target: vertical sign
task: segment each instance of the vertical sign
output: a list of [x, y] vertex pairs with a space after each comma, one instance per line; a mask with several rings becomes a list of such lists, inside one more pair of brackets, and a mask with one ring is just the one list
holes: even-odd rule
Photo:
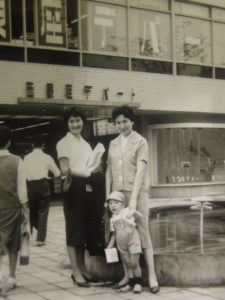
[[43, 45], [65, 47], [66, 45], [66, 28], [65, 5], [65, 0], [38, 0], [38, 35], [39, 45]]
[[9, 0], [0, 0], [0, 41], [8, 42], [10, 41], [9, 18]]

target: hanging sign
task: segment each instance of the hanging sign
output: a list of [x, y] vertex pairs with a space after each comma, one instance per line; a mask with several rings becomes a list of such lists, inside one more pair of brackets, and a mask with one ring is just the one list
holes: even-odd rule
[[66, 47], [66, 29], [65, 6], [65, 0], [38, 0], [38, 35], [39, 45], [53, 46]]
[[10, 35], [9, 18], [9, 0], [0, 0], [0, 41], [9, 42], [10, 40]]

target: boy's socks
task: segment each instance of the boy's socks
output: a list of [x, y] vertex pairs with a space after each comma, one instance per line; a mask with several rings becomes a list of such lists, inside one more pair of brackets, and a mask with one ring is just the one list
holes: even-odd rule
[[129, 285], [132, 287], [134, 287], [135, 281], [134, 283], [134, 278], [129, 278]]
[[135, 293], [141, 293], [142, 291], [142, 278], [140, 277], [135, 277], [137, 278], [133, 278], [133, 284], [134, 282], [133, 291]]
[[133, 285], [132, 286], [136, 285], [134, 284], [138, 284], [142, 285], [142, 278], [140, 277], [136, 277], [132, 278]]

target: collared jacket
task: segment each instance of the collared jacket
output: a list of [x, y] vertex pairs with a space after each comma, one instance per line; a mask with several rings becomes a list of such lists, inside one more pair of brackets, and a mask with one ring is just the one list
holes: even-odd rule
[[[116, 138], [110, 142], [107, 165], [108, 165], [108, 171], [110, 172], [110, 176], [112, 181], [111, 191], [117, 190], [124, 191], [132, 191], [134, 183], [136, 173], [137, 169], [137, 163], [140, 161], [144, 161], [148, 164], [148, 145], [146, 139], [139, 134], [133, 130], [123, 150], [121, 150], [121, 137], [120, 135]], [[146, 173], [143, 177], [143, 188], [148, 188], [148, 168], [146, 168]]]

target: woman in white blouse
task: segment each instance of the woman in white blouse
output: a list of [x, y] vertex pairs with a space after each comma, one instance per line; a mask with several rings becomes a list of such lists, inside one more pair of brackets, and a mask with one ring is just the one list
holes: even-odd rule
[[86, 271], [84, 263], [84, 254], [88, 221], [86, 215], [86, 192], [88, 180], [92, 173], [98, 172], [100, 170], [95, 170], [91, 172], [87, 169], [87, 163], [92, 153], [92, 150], [90, 146], [83, 138], [81, 134], [83, 128], [86, 120], [84, 115], [74, 107], [72, 107], [65, 111], [64, 116], [64, 120], [68, 126], [69, 132], [57, 144], [57, 151], [61, 172], [63, 176], [71, 176], [71, 183], [68, 190], [65, 194], [63, 203], [66, 226], [66, 239], [68, 254], [72, 267], [73, 272], [71, 276], [73, 282], [79, 286], [85, 287], [89, 287], [89, 283], [84, 279]]

